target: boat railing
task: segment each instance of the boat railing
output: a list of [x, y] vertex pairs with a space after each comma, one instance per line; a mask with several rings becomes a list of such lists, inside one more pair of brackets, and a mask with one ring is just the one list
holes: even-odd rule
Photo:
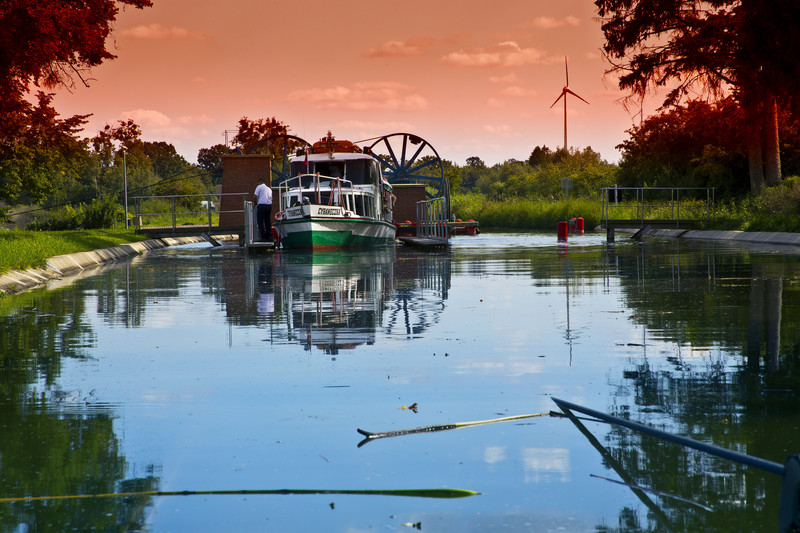
[[[316, 204], [321, 204], [326, 203], [333, 206], [334, 200], [334, 196], [333, 192], [338, 192], [339, 203], [343, 197], [343, 189], [350, 190], [354, 189], [352, 182], [342, 178], [325, 176], [318, 174], [302, 174], [289, 178], [285, 180], [275, 187], [278, 191], [280, 211], [290, 206], [282, 205], [288, 193], [293, 191]], [[328, 193], [328, 197], [324, 202], [322, 196], [323, 191]], [[306, 196], [310, 190], [313, 191], [313, 199]]]
[[449, 237], [447, 221], [447, 207], [445, 197], [439, 197], [428, 200], [417, 202], [416, 206], [417, 210], [417, 237], [428, 238], [446, 239]]

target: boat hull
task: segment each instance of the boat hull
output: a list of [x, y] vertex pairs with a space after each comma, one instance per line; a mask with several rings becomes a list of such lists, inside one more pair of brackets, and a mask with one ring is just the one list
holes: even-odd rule
[[366, 219], [334, 218], [305, 218], [275, 221], [275, 227], [280, 239], [281, 246], [288, 249], [303, 249], [317, 251], [333, 250], [348, 248], [370, 248], [394, 243], [396, 229], [394, 225], [385, 221]]

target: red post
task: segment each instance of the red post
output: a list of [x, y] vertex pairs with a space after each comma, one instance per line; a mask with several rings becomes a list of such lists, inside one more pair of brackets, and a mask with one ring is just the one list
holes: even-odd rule
[[576, 219], [576, 230], [577, 234], [582, 235], [584, 234], [584, 220], [581, 216]]
[[559, 221], [557, 224], [558, 241], [562, 242], [566, 242], [568, 239], [568, 223], [565, 221]]

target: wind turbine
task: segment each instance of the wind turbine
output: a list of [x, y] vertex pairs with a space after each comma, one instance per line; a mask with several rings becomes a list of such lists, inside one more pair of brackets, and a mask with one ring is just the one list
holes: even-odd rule
[[568, 151], [567, 136], [567, 94], [571, 94], [587, 104], [590, 103], [574, 92], [569, 87], [569, 80], [568, 71], [567, 58], [565, 55], [565, 61], [566, 83], [561, 93], [554, 103], [549, 108], [553, 108], [562, 97], [564, 100], [564, 149]]

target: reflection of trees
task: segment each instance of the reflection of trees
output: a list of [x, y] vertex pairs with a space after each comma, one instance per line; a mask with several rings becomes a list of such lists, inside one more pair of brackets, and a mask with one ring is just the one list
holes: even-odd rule
[[[644, 353], [621, 376], [610, 413], [695, 439], [781, 463], [800, 448], [800, 437], [794, 432], [776, 432], [781, 420], [796, 419], [798, 384], [798, 308], [797, 291], [783, 283], [783, 278], [796, 276], [798, 263], [777, 255], [751, 255], [746, 252], [669, 242], [610, 251], [608, 263], [618, 276], [634, 321], [646, 328], [648, 341], [660, 340], [676, 344], [678, 350], [661, 367]], [[610, 429], [605, 444], [614, 460], [639, 484], [675, 494], [714, 507], [713, 514], [667, 499], [661, 499], [659, 505], [667, 520], [648, 512], [645, 519], [627, 510], [620, 514], [618, 528], [604, 527], [602, 531], [777, 531], [780, 481], [772, 476], [737, 464], [619, 428]], [[760, 510], [760, 523], [748, 523], [754, 516], [753, 510]]]
[[[0, 494], [4, 497], [112, 493], [132, 487], [152, 490], [158, 482], [153, 476], [125, 480], [125, 457], [121, 456], [110, 413], [86, 405], [86, 398], [58, 389], [58, 379], [64, 357], [85, 358], [84, 348], [94, 345], [94, 334], [85, 317], [84, 295], [71, 288], [57, 291], [35, 291], [3, 299], [0, 320], [0, 452]], [[90, 527], [96, 530], [138, 530], [143, 526], [148, 498], [104, 498], [98, 499], [21, 502], [0, 505], [0, 531], [81, 531]]]

